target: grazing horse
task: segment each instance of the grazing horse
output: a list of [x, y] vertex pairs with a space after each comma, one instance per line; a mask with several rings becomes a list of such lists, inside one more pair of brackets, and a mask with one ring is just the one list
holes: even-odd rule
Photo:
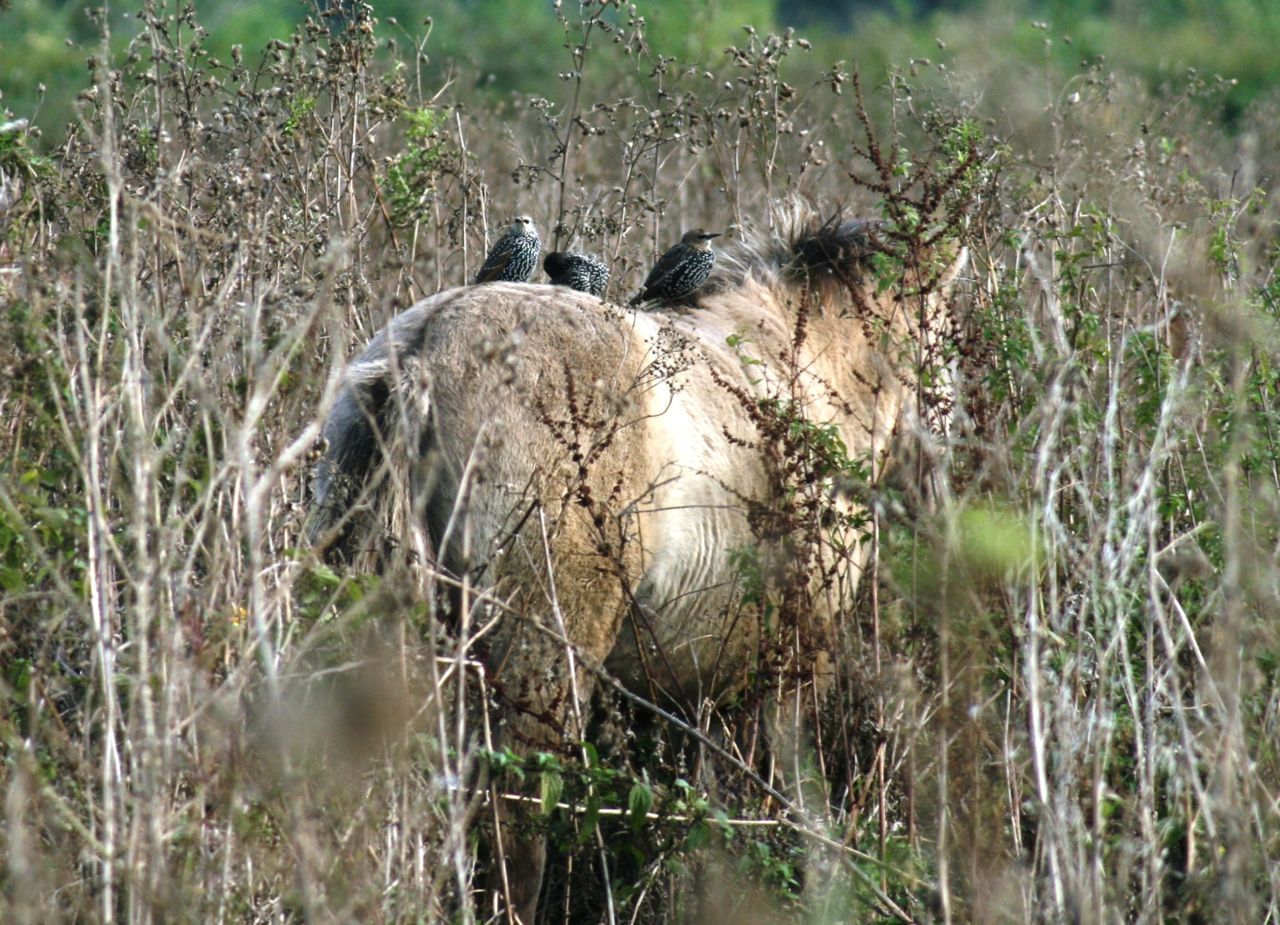
[[[483, 638], [485, 664], [508, 717], [501, 735], [517, 749], [556, 749], [583, 738], [580, 706], [603, 671], [647, 699], [696, 707], [741, 691], [776, 645], [807, 648], [808, 681], [789, 668], [792, 686], [820, 685], [834, 655], [832, 620], [853, 592], [869, 551], [859, 538], [856, 504], [830, 486], [841, 475], [826, 464], [804, 475], [804, 444], [789, 438], [808, 429], [874, 479], [884, 470], [898, 420], [915, 404], [916, 384], [908, 359], [961, 261], [945, 272], [885, 288], [867, 270], [873, 254], [885, 252], [871, 223], [799, 217], [791, 228], [730, 244], [692, 306], [681, 312], [628, 311], [563, 287], [499, 282], [441, 291], [396, 316], [353, 363], [323, 431], [328, 445], [316, 472], [312, 541], [366, 568], [382, 568], [398, 536], [415, 536], [416, 559], [478, 587], [497, 625]], [[508, 913], [532, 925], [545, 863], [544, 839], [516, 836], [504, 825]], [[775, 516], [790, 481], [828, 502], [825, 524], [845, 535], [803, 553], [790, 533], [799, 521]], [[800, 582], [804, 607], [797, 625], [780, 628], [764, 612], [758, 576], [776, 579], [799, 562], [813, 577]]]

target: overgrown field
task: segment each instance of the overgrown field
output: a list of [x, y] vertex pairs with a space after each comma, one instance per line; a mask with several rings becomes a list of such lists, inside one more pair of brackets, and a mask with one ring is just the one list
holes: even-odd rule
[[[640, 15], [617, 3], [565, 4], [561, 79], [491, 111], [456, 105], [452, 87], [424, 79], [422, 53], [402, 34], [390, 64], [362, 3], [344, 20], [316, 17], [260, 60], [211, 58], [204, 29], [182, 4], [145, 0], [142, 31], [125, 58], [96, 57], [66, 144], [39, 156], [17, 126], [0, 133], [0, 784], [2, 922], [485, 922], [477, 841], [503, 788], [531, 793], [555, 847], [539, 917], [545, 922], [1259, 922], [1280, 920], [1280, 287], [1275, 274], [1280, 115], [1259, 109], [1246, 134], [1229, 136], [1208, 121], [1222, 87], [1195, 78], [1157, 98], [1100, 62], [982, 85], [962, 72], [868, 74], [806, 62], [816, 81], [788, 77], [807, 41], [745, 30], [737, 47], [711, 61], [676, 61], [646, 42]], [[879, 217], [904, 245], [964, 243], [970, 254], [940, 353], [922, 371], [938, 410], [915, 476], [868, 486], [863, 459], [821, 476], [866, 504], [873, 565], [842, 624], [843, 658], [811, 759], [828, 784], [785, 807], [762, 783], [773, 778], [758, 696], [676, 717], [620, 693], [600, 696], [588, 748], [523, 757], [491, 745], [485, 673], [417, 574], [366, 575], [320, 562], [304, 539], [312, 464], [343, 365], [398, 308], [470, 278], [513, 214], [532, 214], [548, 249], [584, 248], [611, 263], [610, 300], [623, 303], [683, 228], [768, 229], [798, 200], [827, 215]], [[745, 583], [767, 609], [773, 588]]]

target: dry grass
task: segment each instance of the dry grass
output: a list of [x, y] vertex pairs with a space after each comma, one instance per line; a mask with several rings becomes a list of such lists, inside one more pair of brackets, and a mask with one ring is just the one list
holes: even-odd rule
[[[544, 921], [720, 921], [733, 901], [746, 921], [1262, 922], [1280, 917], [1277, 592], [1280, 489], [1274, 203], [1251, 185], [1276, 169], [1196, 123], [1196, 84], [1176, 99], [1150, 100], [1102, 69], [923, 104], [899, 78], [875, 95], [880, 155], [869, 149], [846, 74], [791, 89], [780, 74], [795, 38], [754, 36], [708, 71], [661, 59], [628, 13], [592, 5], [566, 28], [566, 76], [554, 99], [516, 100], [502, 118], [450, 106], [450, 92], [378, 63], [364, 22], [312, 25], [261, 63], [207, 61], [194, 19], [148, 3], [150, 20], [129, 61], [96, 63], [80, 126], [49, 163], [32, 156], [16, 132], [0, 136], [3, 384], [0, 388], [0, 715], [4, 921], [477, 921], [491, 913], [477, 906], [475, 832], [493, 810], [470, 786], [485, 742], [483, 679], [416, 576], [339, 574], [316, 561], [302, 541], [311, 457], [343, 363], [399, 306], [469, 278], [510, 214], [534, 214], [548, 244], [584, 246], [612, 262], [614, 300], [630, 295], [652, 257], [690, 226], [769, 225], [787, 195], [885, 215], [911, 241], [942, 227], [951, 197], [915, 218], [905, 204], [973, 149], [955, 221], [973, 259], [940, 357], [958, 388], [935, 465], [863, 495], [874, 513], [874, 581], [845, 621], [846, 659], [817, 754], [831, 792], [789, 817], [763, 787], [764, 747], [725, 757], [714, 742], [752, 742], [753, 713], [661, 718], [624, 696], [600, 698], [591, 766], [538, 757], [522, 772], [539, 781], [558, 855], [543, 904]], [[1276, 141], [1280, 123], [1262, 121], [1252, 136]]]

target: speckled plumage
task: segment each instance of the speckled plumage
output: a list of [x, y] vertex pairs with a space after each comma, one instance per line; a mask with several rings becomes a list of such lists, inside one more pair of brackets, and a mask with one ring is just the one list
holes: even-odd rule
[[595, 256], [571, 252], [553, 252], [548, 254], [544, 261], [544, 268], [553, 285], [561, 285], [599, 297], [603, 297], [610, 275], [609, 267]]
[[710, 248], [709, 241], [720, 234], [694, 229], [684, 233], [680, 242], [663, 254], [647, 277], [640, 293], [631, 300], [630, 304], [635, 305], [652, 300], [679, 300], [691, 294], [707, 280], [715, 263], [715, 252]]
[[527, 216], [518, 216], [504, 235], [495, 242], [475, 278], [475, 283], [503, 281], [508, 282], [526, 282], [536, 268], [541, 247], [541, 242], [532, 219]]

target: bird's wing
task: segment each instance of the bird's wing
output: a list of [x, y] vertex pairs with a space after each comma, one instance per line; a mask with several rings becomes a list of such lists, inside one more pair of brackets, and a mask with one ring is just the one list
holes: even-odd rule
[[642, 288], [647, 291], [659, 283], [675, 269], [681, 263], [683, 256], [682, 249], [677, 246], [665, 252], [652, 269], [646, 278]]
[[476, 283], [492, 281], [496, 279], [509, 263], [512, 258], [514, 250], [511, 239], [503, 236], [494, 246], [487, 257], [476, 277]]

